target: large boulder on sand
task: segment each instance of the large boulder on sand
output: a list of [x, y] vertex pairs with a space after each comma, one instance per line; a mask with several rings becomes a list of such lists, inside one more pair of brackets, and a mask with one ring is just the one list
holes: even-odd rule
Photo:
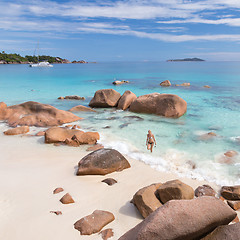
[[85, 132], [75, 129], [71, 129], [60, 127], [53, 127], [46, 130], [45, 135], [45, 143], [56, 143], [65, 142], [66, 140], [67, 139], [76, 141], [78, 145], [85, 144], [95, 144], [100, 138], [99, 133], [97, 132]]
[[228, 200], [240, 200], [240, 185], [235, 185], [237, 186], [223, 186], [220, 191], [222, 197]]
[[96, 111], [88, 107], [82, 106], [84, 105], [79, 105], [77, 106], [76, 106], [70, 109], [69, 111], [72, 112], [82, 112], [80, 111], [89, 112], [96, 112]]
[[154, 211], [162, 205], [159, 200], [156, 196], [155, 193], [159, 186], [160, 188], [161, 184], [162, 183], [156, 183], [158, 184], [153, 184], [149, 186], [143, 188], [137, 191], [133, 197], [132, 202], [137, 208], [143, 217], [145, 218]]
[[18, 127], [6, 130], [4, 133], [6, 135], [15, 135], [24, 134], [28, 132], [29, 132], [29, 127], [27, 126], [20, 126], [22, 127]]
[[235, 223], [237, 224], [226, 225], [217, 227], [216, 229], [205, 237], [200, 240], [235, 240], [240, 239], [240, 223]]
[[98, 107], [103, 108], [112, 107], [116, 107], [121, 96], [122, 95], [113, 89], [103, 89], [101, 90], [96, 91], [94, 96], [90, 102], [89, 105], [91, 107]]
[[187, 105], [186, 101], [181, 98], [177, 95], [169, 94], [151, 93], [153, 94], [149, 94], [138, 97], [130, 106], [130, 111], [140, 113], [156, 114], [162, 116], [172, 118], [176, 118], [180, 117], [185, 113], [187, 109]]
[[52, 106], [31, 101], [20, 104], [7, 107], [3, 104], [0, 108], [0, 120], [6, 120], [10, 126], [18, 126], [16, 125], [25, 126], [35, 126], [39, 127], [54, 126], [61, 125], [65, 123], [73, 122], [82, 119], [70, 112], [58, 109]]
[[202, 236], [212, 231], [218, 226], [230, 223], [237, 215], [230, 207], [220, 200], [213, 197], [201, 197], [191, 200], [173, 200], [168, 202], [148, 216], [145, 220], [123, 235], [119, 240], [145, 240], [149, 239], [154, 240], [164, 239], [173, 240], [183, 239], [185, 240], [198, 239]]
[[179, 180], [171, 180], [173, 181], [169, 181], [163, 184], [157, 189], [157, 193], [162, 203], [165, 203], [170, 200], [185, 199], [193, 199], [194, 197], [194, 191], [192, 187], [184, 183]]
[[114, 215], [111, 212], [99, 210], [95, 210], [92, 214], [84, 217], [79, 220], [74, 224], [74, 228], [80, 231], [81, 235], [91, 235], [91, 234], [99, 232], [102, 228], [111, 222], [115, 219]]
[[77, 176], [78, 175], [105, 175], [112, 172], [117, 171], [121, 171], [125, 169], [130, 167], [129, 163], [123, 155], [116, 150], [112, 149], [103, 148], [103, 149], [98, 150], [91, 153], [82, 158], [78, 164]]
[[128, 90], [126, 91], [125, 91], [123, 95], [121, 97], [118, 103], [118, 104], [117, 108], [119, 109], [126, 110], [137, 97], [134, 93]]

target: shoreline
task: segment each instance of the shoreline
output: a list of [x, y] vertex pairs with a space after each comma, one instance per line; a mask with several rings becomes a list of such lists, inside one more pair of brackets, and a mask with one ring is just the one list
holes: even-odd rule
[[[98, 209], [112, 212], [115, 216], [115, 220], [104, 228], [113, 228], [114, 236], [112, 239], [117, 239], [127, 231], [142, 221], [143, 219], [135, 207], [130, 201], [135, 193], [141, 188], [156, 182], [164, 182], [175, 179], [179, 179], [185, 183], [190, 185], [194, 189], [203, 184], [210, 184], [217, 192], [221, 186], [209, 182], [186, 178], [181, 178], [175, 174], [157, 171], [145, 163], [133, 159], [126, 156], [132, 167], [121, 172], [116, 172], [103, 176], [75, 176], [76, 167], [81, 158], [90, 153], [86, 151], [87, 146], [74, 147], [62, 146], [57, 147], [50, 144], [43, 143], [43, 137], [28, 136], [31, 132], [25, 136], [7, 136], [1, 135], [0, 140], [3, 144], [0, 145], [0, 151], [2, 156], [0, 162], [0, 185], [2, 190], [0, 196], [1, 223], [0, 230], [3, 238], [10, 240], [21, 239], [32, 240], [33, 238], [37, 240], [48, 239], [86, 239], [93, 240], [102, 239], [101, 235], [95, 234], [88, 236], [81, 236], [78, 231], [74, 229], [73, 225], [76, 221]], [[67, 192], [71, 194], [76, 203], [65, 206], [58, 201]], [[115, 179], [119, 182], [111, 187], [101, 181], [109, 176]], [[59, 194], [53, 195], [52, 191], [58, 187], [63, 187], [65, 191]], [[49, 211], [62, 211], [63, 215], [57, 216]], [[0, 126], [1, 134], [7, 127]], [[13, 231], [11, 226], [15, 226]], [[39, 128], [32, 128], [39, 130]]]

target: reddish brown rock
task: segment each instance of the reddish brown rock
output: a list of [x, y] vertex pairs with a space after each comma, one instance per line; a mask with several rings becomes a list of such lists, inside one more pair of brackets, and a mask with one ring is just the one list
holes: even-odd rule
[[238, 152], [237, 152], [233, 150], [230, 150], [224, 153], [225, 156], [230, 158], [234, 157], [238, 155]]
[[39, 131], [38, 134], [37, 132], [35, 136], [44, 136], [45, 135], [45, 131]]
[[99, 133], [95, 132], [85, 132], [75, 129], [70, 129], [59, 127], [53, 127], [49, 129], [47, 129], [45, 135], [45, 143], [55, 143], [64, 142], [65, 144], [77, 146], [84, 144], [95, 144], [100, 138]]
[[103, 108], [112, 107], [116, 107], [121, 96], [121, 94], [116, 91], [112, 89], [104, 89], [96, 91], [94, 96], [90, 102], [89, 105], [91, 107], [98, 107]]
[[88, 112], [96, 112], [96, 111], [88, 107], [86, 107], [82, 105], [77, 105], [79, 106], [76, 106], [70, 109], [69, 111], [72, 112], [83, 112], [81, 111]]
[[148, 217], [135, 227], [123, 235], [119, 240], [158, 240], [162, 239], [173, 240], [183, 240], [198, 239], [202, 236], [212, 231], [218, 226], [230, 223], [236, 216], [236, 212], [227, 205], [217, 198], [205, 196], [191, 200], [173, 200], [168, 202], [148, 216]]
[[92, 146], [87, 148], [86, 151], [94, 151], [104, 148], [104, 146], [100, 144], [96, 144]]
[[86, 216], [79, 220], [74, 224], [74, 228], [80, 231], [81, 235], [91, 235], [91, 234], [99, 232], [102, 228], [114, 220], [115, 218], [113, 214], [106, 211], [96, 210], [90, 215]]
[[160, 85], [166, 87], [171, 86], [171, 82], [168, 80], [166, 80], [162, 82], [161, 81]]
[[130, 106], [130, 111], [140, 113], [145, 113], [154, 114], [170, 118], [176, 118], [180, 117], [184, 114], [185, 114], [187, 109], [187, 105], [186, 101], [179, 97], [179, 96], [171, 94], [165, 94], [154, 93], [146, 95], [145, 95], [138, 97], [135, 101], [134, 100]]
[[222, 197], [228, 200], [240, 200], [240, 185], [236, 185], [238, 186], [223, 186], [220, 191]]
[[158, 184], [153, 184], [149, 186], [143, 188], [137, 191], [133, 197], [132, 203], [135, 205], [143, 217], [145, 218], [150, 214], [153, 212], [162, 205], [159, 200], [156, 196], [155, 194], [157, 189], [163, 184], [159, 183], [156, 183]]
[[102, 180], [102, 182], [106, 183], [106, 184], [111, 186], [117, 183], [118, 182], [114, 179], [112, 178], [109, 178]]
[[205, 88], [210, 88], [212, 87], [208, 85], [204, 85]]
[[236, 240], [240, 239], [240, 223], [235, 223], [235, 224], [220, 226], [218, 227], [212, 232], [205, 237], [200, 240]]
[[20, 126], [22, 127], [11, 128], [13, 129], [9, 129], [3, 133], [6, 135], [15, 135], [24, 134], [29, 132], [29, 127], [27, 126]]
[[214, 196], [214, 197], [216, 196], [216, 192], [211, 186], [207, 185], [202, 185], [195, 189], [195, 195], [196, 197], [207, 196]]
[[182, 86], [187, 87], [185, 86], [190, 86], [190, 83], [184, 83], [180, 84], [176, 84], [175, 86]]
[[58, 97], [58, 100], [64, 100], [64, 98], [65, 97], [62, 96]]
[[99, 150], [98, 150], [91, 153], [82, 158], [78, 165], [77, 175], [105, 175], [112, 172], [117, 171], [121, 171], [125, 169], [130, 167], [129, 163], [123, 155], [117, 151], [113, 149], [108, 149], [104, 148]]
[[113, 235], [114, 237], [114, 234], [113, 229], [106, 229], [100, 232], [100, 233], [102, 237], [103, 240], [106, 240], [112, 237]]
[[239, 210], [240, 208], [240, 201], [227, 201], [228, 205], [233, 209], [235, 210]]
[[73, 122], [82, 119], [70, 112], [58, 109], [52, 106], [46, 104], [42, 104], [37, 102], [33, 102], [29, 101], [31, 102], [26, 102], [18, 105], [14, 105], [6, 108], [0, 109], [0, 120], [6, 120], [10, 126], [18, 126], [16, 125], [25, 126], [35, 126], [39, 127], [54, 126], [61, 125], [65, 123]]
[[165, 203], [169, 201], [169, 200], [186, 199], [193, 199], [194, 197], [194, 191], [192, 187], [184, 183], [179, 180], [171, 180], [173, 181], [169, 181], [161, 185], [157, 190], [157, 194], [162, 203]]
[[57, 215], [62, 215], [62, 212], [60, 211], [50, 211], [50, 213], [53, 213]]
[[132, 92], [128, 90], [126, 91], [125, 91], [123, 95], [121, 97], [118, 103], [118, 104], [117, 108], [120, 109], [125, 110], [130, 107], [131, 103], [138, 98], [137, 97], [133, 92]]
[[69, 193], [66, 193], [60, 200], [61, 203], [66, 204], [70, 204], [75, 202], [72, 197]]
[[61, 192], [65, 190], [64, 189], [60, 187], [58, 188], [56, 188], [53, 192], [53, 194], [56, 194]]

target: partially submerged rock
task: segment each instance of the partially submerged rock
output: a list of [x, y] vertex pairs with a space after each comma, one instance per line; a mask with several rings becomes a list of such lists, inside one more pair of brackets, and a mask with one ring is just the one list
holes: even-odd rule
[[18, 126], [16, 125], [25, 126], [35, 126], [39, 127], [56, 126], [76, 121], [82, 119], [70, 112], [58, 109], [52, 106], [35, 102], [29, 101], [31, 102], [27, 102], [20, 104], [7, 107], [3, 103], [0, 109], [0, 120], [6, 120], [10, 126]]
[[112, 107], [116, 107], [121, 96], [122, 95], [113, 89], [103, 89], [101, 90], [96, 91], [94, 96], [90, 102], [89, 105], [91, 107], [98, 107], [103, 108]]
[[204, 85], [204, 88], [210, 88], [212, 87], [208, 85]]
[[136, 99], [137, 99], [137, 96], [132, 92], [128, 90], [126, 91], [125, 91], [123, 95], [121, 97], [118, 103], [118, 104], [117, 108], [120, 109], [125, 110], [130, 107], [131, 103]]
[[130, 167], [129, 163], [123, 155], [116, 150], [112, 149], [103, 148], [103, 149], [98, 150], [91, 153], [82, 158], [78, 164], [77, 176], [78, 175], [105, 175], [112, 172], [117, 171], [121, 171], [125, 169]]
[[108, 178], [101, 181], [107, 184], [107, 185], [111, 186], [117, 183], [117, 180], [116, 180], [112, 178]]
[[3, 133], [6, 135], [15, 135], [24, 134], [29, 132], [29, 127], [27, 126], [20, 126], [22, 127], [17, 127], [10, 129], [7, 130]]
[[81, 97], [76, 95], [72, 95], [63, 97], [62, 96], [57, 99], [61, 100], [65, 99], [68, 100], [85, 100], [85, 97]]
[[115, 219], [114, 215], [111, 212], [99, 210], [95, 210], [92, 214], [84, 217], [79, 220], [74, 224], [74, 228], [79, 231], [81, 235], [91, 235], [91, 234], [99, 232], [102, 228], [114, 220]]
[[190, 86], [190, 83], [184, 83], [180, 84], [176, 84], [175, 86], [182, 86], [187, 87], [185, 86]]
[[223, 186], [220, 191], [222, 197], [228, 200], [240, 200], [240, 185], [236, 185], [238, 186]]
[[71, 129], [60, 127], [53, 127], [45, 131], [45, 143], [64, 143], [70, 145], [78, 146], [84, 144], [95, 144], [100, 138], [99, 133], [95, 132], [85, 132], [75, 129]]
[[236, 216], [236, 213], [227, 205], [217, 198], [211, 197], [201, 197], [191, 200], [173, 200], [168, 202], [148, 216], [145, 220], [123, 235], [119, 240], [156, 240], [165, 239], [170, 240], [185, 239], [183, 240], [197, 239], [212, 231], [218, 226], [230, 223]]
[[199, 139], [205, 141], [206, 140], [210, 140], [218, 136], [217, 135], [215, 132], [209, 132], [205, 134], [204, 134], [199, 137]]
[[233, 150], [230, 150], [224, 153], [225, 156], [230, 158], [234, 157], [238, 155], [238, 152]]
[[96, 112], [96, 111], [88, 107], [86, 107], [82, 105], [77, 105], [79, 106], [76, 106], [70, 109], [69, 111], [72, 112], [83, 112], [81, 111], [88, 112]]
[[212, 232], [205, 237], [200, 240], [235, 240], [240, 239], [240, 223], [235, 223], [235, 224], [220, 226], [218, 227]]
[[171, 86], [171, 82], [168, 80], [166, 80], [162, 82], [161, 81], [160, 85], [166, 87]]
[[187, 110], [187, 105], [186, 101], [179, 97], [179, 96], [171, 94], [167, 94], [151, 93], [153, 94], [149, 94], [138, 97], [130, 106], [130, 111], [140, 113], [145, 113], [154, 114], [166, 117], [173, 118], [178, 118], [185, 114]]
[[196, 197], [207, 196], [211, 196], [215, 197], [216, 196], [216, 192], [211, 186], [207, 185], [202, 185], [195, 189], [195, 193], [194, 191]]
[[149, 186], [143, 188], [137, 191], [133, 197], [132, 203], [135, 205], [143, 217], [145, 218], [150, 214], [160, 207], [162, 205], [159, 200], [156, 196], [155, 194], [157, 189], [161, 186], [161, 183], [156, 183], [158, 184], [153, 184]]
[[184, 183], [179, 180], [171, 180], [173, 181], [169, 181], [163, 184], [157, 189], [157, 193], [162, 203], [165, 203], [171, 200], [184, 199], [193, 199], [194, 197], [194, 191], [192, 187]]
[[59, 201], [64, 204], [70, 204], [75, 202], [72, 197], [69, 193], [66, 193]]
[[123, 80], [119, 81], [121, 80], [117, 80], [111, 83], [114, 85], [121, 85], [125, 83], [129, 83], [129, 81]]

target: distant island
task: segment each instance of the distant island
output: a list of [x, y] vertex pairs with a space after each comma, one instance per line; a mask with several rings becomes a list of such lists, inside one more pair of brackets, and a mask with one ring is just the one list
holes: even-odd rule
[[77, 61], [76, 60], [72, 61], [72, 62], [66, 59], [64, 59], [60, 57], [56, 57], [44, 55], [38, 56], [33, 56], [27, 55], [24, 57], [19, 54], [13, 53], [14, 54], [10, 53], [10, 54], [4, 52], [3, 50], [1, 53], [0, 51], [0, 64], [24, 64], [37, 63], [42, 61], [46, 61], [50, 63], [60, 64], [65, 63], [69, 64], [70, 63], [79, 63], [83, 64], [84, 63], [89, 63], [83, 60]]
[[183, 59], [171, 59], [166, 61], [169, 62], [185, 62], [200, 61], [205, 61], [205, 60], [198, 58], [185, 58]]

